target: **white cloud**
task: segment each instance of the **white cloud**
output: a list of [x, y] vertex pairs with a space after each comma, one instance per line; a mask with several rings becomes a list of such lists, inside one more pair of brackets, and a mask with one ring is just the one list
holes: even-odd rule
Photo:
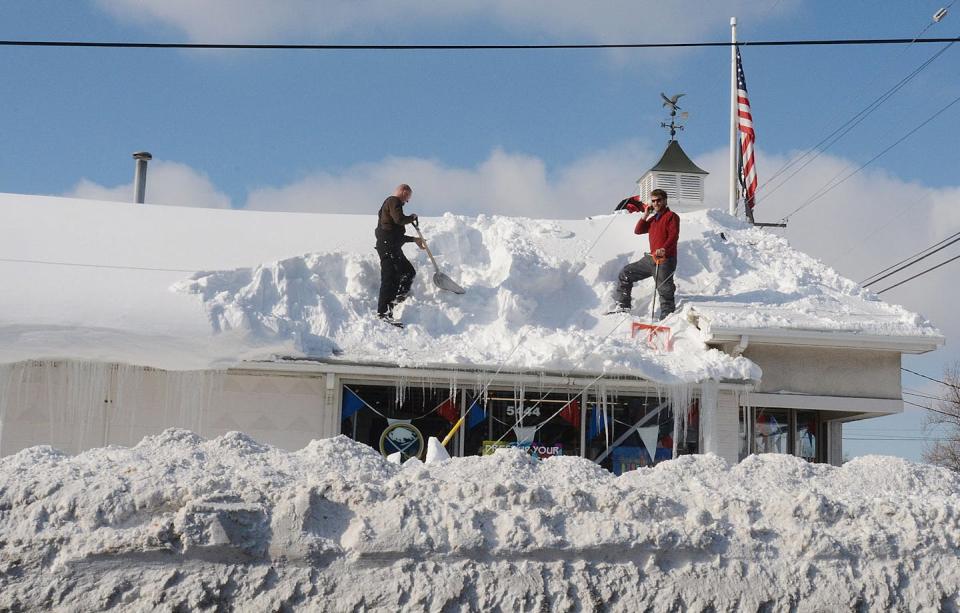
[[[151, 203], [210, 208], [229, 208], [231, 204], [229, 197], [217, 190], [207, 175], [181, 163], [165, 161], [153, 161], [148, 165], [145, 201]], [[70, 197], [114, 201], [129, 202], [133, 200], [133, 181], [127, 184], [111, 187], [101, 185], [84, 178], [80, 180], [76, 186], [65, 195]]]
[[611, 210], [620, 199], [632, 193], [635, 179], [654, 161], [654, 153], [633, 142], [607, 150], [593, 153], [551, 173], [540, 158], [497, 150], [475, 168], [452, 167], [437, 161], [414, 158], [389, 158], [380, 162], [357, 165], [340, 174], [318, 173], [288, 186], [261, 188], [250, 193], [245, 206], [250, 209], [318, 212], [373, 212], [399, 182], [410, 183], [415, 190], [409, 209], [420, 214], [440, 214], [447, 211], [472, 215], [481, 213], [554, 218], [579, 218]]
[[346, 0], [285, 0], [281, 2], [273, 0], [165, 0], [161, 2], [142, 0], [97, 0], [101, 7], [118, 18], [147, 25], [162, 24], [180, 30], [192, 40], [206, 42], [222, 42], [302, 39], [321, 42], [337, 38], [364, 40], [398, 40], [391, 32], [408, 33], [423, 29], [465, 26], [484, 20], [514, 32], [569, 37], [579, 40], [614, 42], [685, 40], [702, 38], [705, 34], [725, 28], [731, 14], [755, 24], [794, 11], [800, 0], [783, 0], [775, 4], [745, 0], [612, 0], [596, 3], [573, 0], [408, 0], [368, 0], [361, 2]]

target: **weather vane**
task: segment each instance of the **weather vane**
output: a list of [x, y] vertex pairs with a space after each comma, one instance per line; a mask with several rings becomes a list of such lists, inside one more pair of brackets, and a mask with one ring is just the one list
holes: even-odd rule
[[[678, 104], [678, 99], [686, 94], [680, 93], [676, 94], [671, 97], [667, 97], [662, 91], [660, 95], [663, 100], [663, 107], [670, 107], [670, 123], [662, 122], [660, 127], [669, 128], [671, 140], [675, 140], [676, 130], [683, 130], [684, 126], [676, 122], [677, 111], [682, 109]], [[681, 120], [686, 120], [689, 114], [686, 111], [679, 114]]]

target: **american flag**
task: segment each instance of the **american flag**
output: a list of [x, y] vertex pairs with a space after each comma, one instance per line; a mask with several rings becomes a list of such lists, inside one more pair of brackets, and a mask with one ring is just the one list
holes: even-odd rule
[[738, 110], [738, 126], [740, 137], [740, 157], [739, 164], [740, 174], [739, 178], [745, 197], [746, 209], [748, 217], [752, 218], [752, 213], [755, 203], [755, 198], [758, 182], [755, 164], [754, 151], [755, 136], [749, 100], [739, 47], [736, 48], [736, 63]]

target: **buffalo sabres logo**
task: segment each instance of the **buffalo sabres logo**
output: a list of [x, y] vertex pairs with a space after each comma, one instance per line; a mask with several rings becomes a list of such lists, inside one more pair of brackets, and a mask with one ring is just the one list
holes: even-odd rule
[[385, 456], [395, 453], [400, 452], [404, 461], [410, 458], [420, 456], [425, 445], [421, 432], [414, 426], [406, 422], [399, 421], [391, 424], [382, 432], [379, 445], [381, 453]]

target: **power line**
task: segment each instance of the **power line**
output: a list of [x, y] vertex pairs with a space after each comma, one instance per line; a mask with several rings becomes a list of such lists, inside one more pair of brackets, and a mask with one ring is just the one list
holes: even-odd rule
[[85, 48], [192, 49], [251, 50], [422, 50], [453, 51], [466, 50], [552, 50], [575, 49], [674, 48], [730, 47], [735, 44], [742, 46], [838, 46], [947, 43], [960, 42], [960, 37], [946, 38], [813, 39], [724, 42], [625, 43], [593, 44], [580, 43], [550, 44], [428, 44], [394, 45], [372, 44], [280, 44], [148, 42], [69, 41], [61, 40], [0, 40], [0, 46], [11, 47], [62, 47]]
[[903, 403], [927, 410], [928, 411], [956, 419], [959, 416], [956, 414], [950, 413], [943, 411], [938, 410], [928, 406], [915, 403], [906, 400], [902, 400]]
[[915, 396], [932, 400], [939, 401], [944, 400], [939, 397], [921, 393], [908, 391], [902, 389], [902, 394], [906, 395]]
[[788, 176], [768, 191], [763, 193], [764, 197], [768, 197], [784, 185], [834, 144], [851, 131], [865, 119], [946, 51], [954, 43], [950, 43], [929, 58], [885, 92], [812, 147], [786, 163], [766, 180], [757, 190], [762, 190], [779, 176], [795, 165], [809, 156], [809, 158]]
[[[905, 258], [894, 264], [860, 281], [860, 285], [868, 286], [890, 275], [877, 278], [876, 277], [918, 256], [931, 249], [938, 247], [944, 243], [950, 241], [945, 247], [950, 245], [960, 240], [960, 231], [954, 234]], [[891, 275], [899, 271], [920, 261], [924, 258], [936, 252], [935, 250], [929, 253], [905, 266], [890, 273]], [[944, 247], [936, 250], [938, 251]]]
[[907, 395], [919, 397], [927, 399], [939, 401], [943, 399], [935, 396], [925, 394], [906, 391], [902, 391], [902, 394]]
[[960, 255], [957, 255], [941, 263], [924, 270], [902, 281], [876, 292], [878, 295], [895, 288], [941, 267], [955, 260], [960, 259]]
[[805, 208], [831, 191], [861, 171], [929, 123], [960, 101], [960, 96], [958, 96], [915, 127], [907, 132], [893, 143], [875, 155], [867, 161], [835, 183], [829, 184], [840, 175], [836, 175], [831, 179], [813, 195], [806, 200], [798, 207], [783, 217], [786, 220], [801, 210]]
[[942, 380], [934, 378], [906, 368], [901, 366], [901, 370], [915, 375], [941, 384], [951, 388], [960, 389], [960, 386], [954, 384], [948, 383]]
[[26, 259], [0, 258], [0, 262], [33, 264], [91, 268], [132, 270], [145, 271], [170, 272], [194, 273], [198, 270], [144, 267], [96, 264], [50, 261], [46, 261]]
[[856, 441], [937, 441], [954, 440], [949, 438], [927, 437], [842, 437], [843, 440]]

